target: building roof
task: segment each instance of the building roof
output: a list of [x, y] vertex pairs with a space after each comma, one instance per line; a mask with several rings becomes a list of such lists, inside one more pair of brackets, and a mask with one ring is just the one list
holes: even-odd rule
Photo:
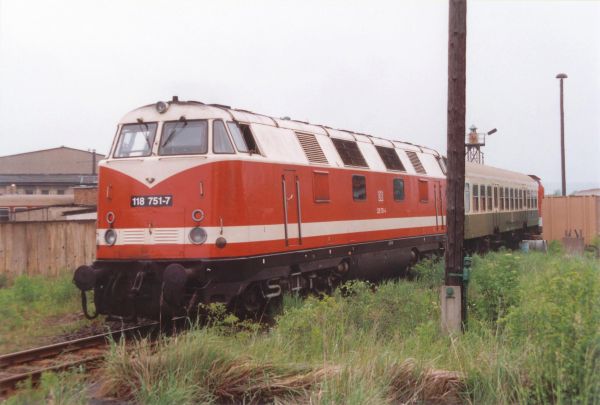
[[34, 151], [0, 157], [0, 175], [37, 175], [42, 174], [47, 175], [68, 174], [91, 175], [96, 172], [98, 162], [105, 157], [104, 155], [93, 152], [62, 146], [60, 147]]
[[600, 196], [600, 188], [593, 188], [591, 189], [579, 190], [572, 193], [571, 195], [574, 196]]
[[5, 185], [15, 184], [20, 186], [35, 185], [54, 185], [58, 186], [93, 185], [97, 184], [97, 176], [89, 174], [8, 174], [0, 174], [0, 184]]

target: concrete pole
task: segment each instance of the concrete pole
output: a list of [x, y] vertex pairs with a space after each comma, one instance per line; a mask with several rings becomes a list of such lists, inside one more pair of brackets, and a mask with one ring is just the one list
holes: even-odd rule
[[448, 160], [447, 183], [447, 244], [445, 252], [445, 283], [440, 292], [442, 311], [442, 329], [449, 333], [460, 332], [463, 319], [463, 302], [461, 293], [463, 260], [465, 158], [464, 154], [466, 127], [465, 123], [466, 109], [466, 17], [467, 7], [466, 0], [450, 0], [449, 5], [448, 78], [447, 133], [447, 156]]
[[566, 182], [565, 159], [565, 153], [564, 130], [564, 110], [563, 83], [563, 79], [569, 78], [565, 73], [561, 73], [556, 76], [560, 81], [560, 103], [561, 137], [561, 168], [562, 190], [562, 196], [566, 196]]

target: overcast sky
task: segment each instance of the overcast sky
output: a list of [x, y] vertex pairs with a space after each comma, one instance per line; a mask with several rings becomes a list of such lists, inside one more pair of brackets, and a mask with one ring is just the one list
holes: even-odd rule
[[[446, 153], [447, 41], [448, 6], [446, 1], [171, 1], [52, 1], [0, 0], [0, 156], [61, 145], [107, 152], [118, 120], [129, 110], [176, 95], [182, 99], [225, 104], [279, 117], [283, 116], [430, 146]], [[499, 129], [487, 142], [486, 164], [539, 175], [552, 190], [560, 183], [559, 85], [555, 74], [566, 71], [565, 94], [567, 180], [571, 188], [600, 186], [600, 1], [474, 1], [468, 1], [467, 126], [475, 124], [482, 130]]]

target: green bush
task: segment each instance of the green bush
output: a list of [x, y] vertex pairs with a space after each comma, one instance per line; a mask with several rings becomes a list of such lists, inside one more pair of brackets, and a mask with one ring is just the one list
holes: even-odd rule
[[518, 292], [519, 278], [522, 271], [521, 265], [522, 257], [516, 254], [508, 252], [491, 253], [485, 258], [474, 256], [468, 295], [469, 309], [473, 316], [481, 320], [489, 322], [495, 322], [507, 313], [510, 307], [516, 304], [519, 296]]
[[543, 261], [544, 265], [531, 268], [522, 277], [519, 300], [520, 304], [511, 309], [503, 322], [506, 326], [506, 333], [515, 345], [530, 346], [531, 352], [528, 367], [532, 378], [538, 387], [547, 387], [546, 391], [537, 389], [533, 394], [538, 402], [560, 402], [589, 403], [594, 399], [600, 402], [600, 272], [597, 264], [590, 260], [573, 258], [568, 260], [555, 255]]

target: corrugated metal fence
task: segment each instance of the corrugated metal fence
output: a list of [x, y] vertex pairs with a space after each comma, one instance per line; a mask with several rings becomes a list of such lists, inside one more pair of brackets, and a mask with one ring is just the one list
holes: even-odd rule
[[90, 263], [94, 260], [95, 250], [95, 220], [63, 221], [45, 221], [0, 223], [0, 274], [5, 274], [11, 277], [23, 274], [53, 276], [65, 271], [70, 272], [80, 265]]
[[586, 244], [591, 244], [596, 236], [600, 234], [600, 197], [596, 196], [569, 196], [565, 197], [559, 196], [546, 196], [542, 202], [543, 238], [547, 240], [562, 240], [565, 234], [571, 232], [571, 236], [575, 237], [575, 231], [581, 232]]

